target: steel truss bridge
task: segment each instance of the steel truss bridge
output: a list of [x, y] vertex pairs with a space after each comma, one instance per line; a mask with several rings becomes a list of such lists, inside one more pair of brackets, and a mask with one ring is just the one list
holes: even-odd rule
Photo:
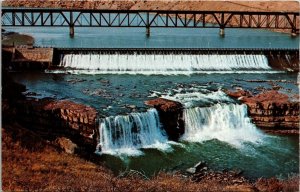
[[225, 34], [224, 28], [254, 28], [280, 30], [289, 30], [293, 36], [299, 34], [299, 27], [300, 23], [299, 18], [299, 12], [268, 12], [260, 11], [256, 12], [234, 11], [187, 11], [165, 10], [104, 10], [82, 9], [70, 9], [30, 8], [2, 8], [1, 17], [2, 26], [19, 26], [26, 27], [39, 26], [48, 27], [57, 26], [70, 28], [70, 36], [74, 36], [75, 31], [74, 30], [75, 27], [142, 27], [146, 28], [146, 34], [150, 36], [150, 28], [164, 27], [171, 28], [220, 28], [220, 36]]

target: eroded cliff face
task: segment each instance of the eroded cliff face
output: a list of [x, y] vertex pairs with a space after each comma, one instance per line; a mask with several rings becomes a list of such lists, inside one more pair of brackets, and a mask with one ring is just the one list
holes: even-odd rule
[[162, 123], [163, 127], [168, 135], [169, 139], [172, 140], [177, 141], [179, 138], [184, 132], [184, 124], [182, 116], [183, 116], [183, 107], [181, 103], [161, 98], [157, 98], [157, 99], [150, 100], [145, 102], [145, 104], [156, 109], [158, 111], [161, 123]]
[[80, 104], [75, 103], [71, 101], [65, 100], [58, 101], [51, 99], [27, 99], [25, 100], [20, 100], [15, 103], [17, 120], [30, 129], [50, 141], [56, 142], [58, 138], [62, 138], [63, 137], [69, 139], [78, 146], [80, 146], [77, 150], [87, 150], [91, 152], [95, 150], [97, 143], [97, 138], [99, 137], [97, 125], [96, 120], [97, 115], [97, 111], [91, 107]]
[[253, 122], [259, 127], [263, 129], [267, 132], [278, 133], [286, 133], [299, 134], [299, 102], [296, 96], [292, 98], [285, 94], [279, 92], [275, 90], [265, 91], [257, 95], [253, 95], [249, 92], [242, 90], [234, 92], [227, 92], [228, 95], [232, 97], [237, 98], [243, 103], [247, 105], [249, 114], [251, 117]]

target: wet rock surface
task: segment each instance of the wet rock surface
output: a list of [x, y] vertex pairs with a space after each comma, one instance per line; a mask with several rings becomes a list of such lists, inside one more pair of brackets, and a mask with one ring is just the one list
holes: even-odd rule
[[283, 133], [292, 134], [299, 134], [299, 102], [295, 98], [282, 93], [276, 90], [265, 90], [258, 94], [254, 95], [248, 91], [240, 90], [232, 92], [227, 90], [227, 94], [232, 97], [237, 98], [243, 103], [247, 105], [249, 114], [251, 116], [252, 120], [257, 126], [266, 130], [267, 132], [274, 133], [285, 134]]
[[150, 100], [145, 102], [145, 104], [156, 109], [158, 111], [160, 119], [161, 122], [168, 135], [169, 139], [172, 140], [177, 141], [179, 138], [184, 132], [184, 123], [182, 117], [183, 107], [181, 103], [161, 98], [157, 98], [157, 99]]
[[243, 176], [243, 171], [239, 170], [230, 170], [216, 171], [209, 169], [205, 161], [201, 161], [192, 167], [186, 170], [186, 174], [190, 177], [192, 181], [200, 183], [204, 183], [206, 182], [213, 181], [217, 183], [222, 184], [226, 186], [226, 191], [257, 191], [257, 190], [250, 182], [250, 181]]

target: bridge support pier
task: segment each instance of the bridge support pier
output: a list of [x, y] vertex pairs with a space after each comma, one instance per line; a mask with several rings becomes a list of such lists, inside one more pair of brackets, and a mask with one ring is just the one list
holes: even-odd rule
[[146, 29], [146, 36], [149, 37], [150, 37], [150, 27], [147, 26]]
[[223, 37], [225, 36], [225, 29], [224, 28], [220, 28], [219, 33], [220, 36]]
[[69, 34], [71, 38], [74, 38], [75, 33], [74, 26], [70, 26], [69, 29]]

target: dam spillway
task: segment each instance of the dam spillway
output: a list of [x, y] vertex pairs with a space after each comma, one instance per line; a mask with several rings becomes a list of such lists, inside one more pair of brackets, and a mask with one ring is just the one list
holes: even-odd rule
[[280, 70], [297, 71], [299, 67], [299, 50], [295, 49], [166, 49], [162, 48], [158, 49], [150, 48], [138, 49], [134, 48], [122, 49], [117, 49], [73, 48], [56, 48], [55, 50], [54, 65], [59, 67], [80, 70], [88, 70], [97, 71], [102, 73], [127, 72], [149, 72], [153, 73], [187, 71], [185, 72], [206, 71], [223, 71], [252, 70], [265, 70], [263, 71], [274, 69]]

